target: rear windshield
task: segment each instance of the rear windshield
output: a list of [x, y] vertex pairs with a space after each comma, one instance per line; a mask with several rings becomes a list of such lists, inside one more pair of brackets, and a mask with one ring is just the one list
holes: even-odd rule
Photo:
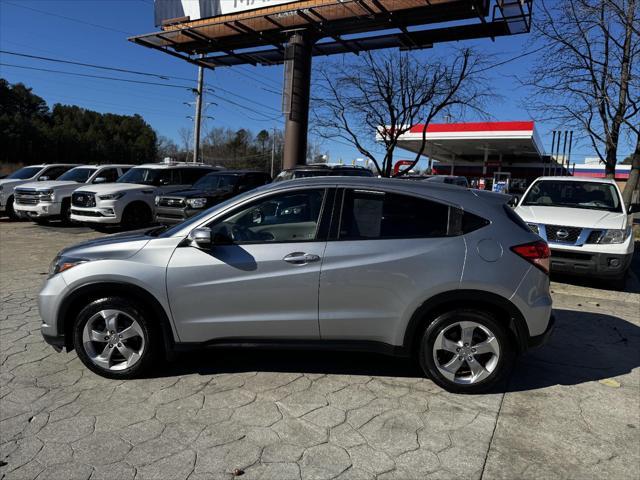
[[6, 177], [8, 179], [27, 179], [31, 178], [37, 174], [43, 167], [24, 167], [14, 172]]
[[622, 211], [621, 202], [618, 192], [614, 185], [608, 183], [592, 182], [570, 181], [542, 180], [533, 184], [520, 205], [528, 206], [564, 207], [618, 212]]

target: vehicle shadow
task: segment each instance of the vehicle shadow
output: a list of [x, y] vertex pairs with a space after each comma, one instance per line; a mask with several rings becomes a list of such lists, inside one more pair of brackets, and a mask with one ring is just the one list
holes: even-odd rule
[[[554, 311], [556, 318], [556, 329], [548, 344], [520, 357], [508, 382], [495, 388], [495, 392], [534, 390], [556, 385], [572, 385], [601, 380], [626, 374], [640, 366], [640, 327], [613, 315], [559, 309]], [[197, 373], [203, 375], [248, 372], [272, 372], [338, 374], [419, 378], [423, 375], [417, 363], [412, 359], [391, 357], [372, 353], [301, 350], [276, 350], [241, 348], [222, 348], [218, 347], [181, 354], [161, 372], [156, 373], [161, 376], [171, 376]]]

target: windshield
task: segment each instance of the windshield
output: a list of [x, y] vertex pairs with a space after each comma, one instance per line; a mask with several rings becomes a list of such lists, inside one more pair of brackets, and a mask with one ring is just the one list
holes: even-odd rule
[[231, 191], [238, 181], [240, 177], [236, 175], [225, 175], [219, 174], [211, 175], [211, 174], [202, 178], [195, 183], [192, 188], [196, 189], [207, 190], [205, 191], [220, 190]]
[[6, 177], [8, 179], [27, 179], [31, 178], [37, 174], [43, 167], [24, 167], [14, 172]]
[[74, 168], [68, 171], [58, 178], [57, 180], [64, 181], [73, 181], [81, 183], [86, 183], [88, 179], [97, 169], [93, 168], [85, 168], [77, 167], [79, 168]]
[[608, 183], [567, 181], [557, 181], [538, 181], [531, 188], [523, 200], [522, 206], [540, 206], [563, 207], [600, 210], [615, 212], [621, 211], [621, 202], [617, 190], [614, 185]]
[[119, 183], [145, 184], [146, 185], [160, 185], [162, 180], [169, 179], [168, 170], [143, 168], [133, 168], [119, 178], [116, 182]]

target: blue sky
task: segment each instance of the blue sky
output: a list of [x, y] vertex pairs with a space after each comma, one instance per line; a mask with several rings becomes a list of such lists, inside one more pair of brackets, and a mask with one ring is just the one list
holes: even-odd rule
[[[195, 84], [196, 68], [171, 56], [127, 42], [127, 36], [155, 31], [152, 0], [0, 0], [0, 48], [5, 50], [155, 73], [185, 78], [168, 82], [187, 86]], [[76, 77], [4, 66], [0, 66], [0, 75], [11, 83], [23, 82], [49, 103], [75, 104], [92, 110], [125, 114], [139, 113], [161, 134], [180, 142], [178, 131], [181, 127], [191, 128], [193, 107], [183, 104], [194, 100], [193, 94], [186, 89], [115, 82], [102, 79]], [[215, 126], [250, 129], [256, 132], [263, 128], [284, 127], [279, 114], [283, 71], [281, 66], [263, 67], [242, 66], [205, 72], [207, 87], [216, 90], [217, 99], [209, 95], [206, 101], [219, 104], [207, 106], [206, 115], [215, 119], [205, 119], [205, 129]], [[526, 120], [530, 118], [523, 105], [524, 93], [512, 76], [528, 71], [533, 55], [496, 68], [490, 72], [491, 81], [503, 98], [491, 105], [489, 112], [497, 120]], [[504, 60], [516, 56], [530, 48], [530, 37], [519, 36], [464, 42]], [[160, 80], [41, 61], [0, 54], [2, 63], [104, 76], [115, 76], [153, 81]], [[342, 158], [347, 161], [359, 156], [355, 149], [347, 145], [324, 141], [321, 148], [329, 151], [333, 161]], [[550, 146], [551, 132], [557, 125], [538, 124], [537, 129], [548, 151]], [[433, 53], [446, 55], [454, 46], [442, 44], [415, 54], [426, 56]], [[584, 156], [594, 155], [587, 144], [574, 148], [573, 161], [581, 162]], [[242, 108], [225, 101], [234, 98], [232, 92], [245, 97], [234, 99], [246, 107]], [[621, 156], [630, 151], [627, 145], [621, 147]], [[316, 57], [316, 64], [327, 60]]]

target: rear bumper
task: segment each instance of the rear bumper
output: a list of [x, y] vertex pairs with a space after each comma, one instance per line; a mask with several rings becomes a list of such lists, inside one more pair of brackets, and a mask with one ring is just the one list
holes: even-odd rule
[[529, 349], [536, 348], [543, 345], [547, 343], [552, 335], [555, 328], [555, 317], [551, 314], [546, 330], [542, 334], [534, 336], [530, 336], [527, 341], [527, 348]]
[[551, 248], [551, 271], [554, 273], [561, 273], [575, 275], [587, 275], [608, 278], [612, 278], [621, 277], [628, 268], [632, 260], [633, 253], [619, 254], [600, 252], [602, 253], [588, 252], [576, 252], [568, 250], [561, 250]]

